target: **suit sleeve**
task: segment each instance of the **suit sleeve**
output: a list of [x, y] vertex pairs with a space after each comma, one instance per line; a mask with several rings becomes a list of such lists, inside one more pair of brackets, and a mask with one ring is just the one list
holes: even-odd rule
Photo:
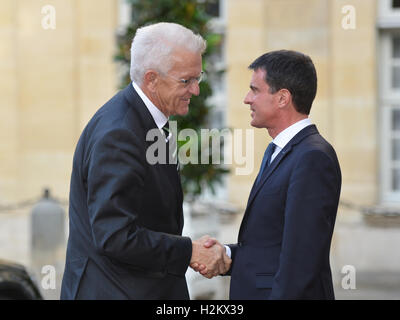
[[284, 228], [279, 268], [274, 278], [270, 299], [305, 299], [309, 285], [319, 280], [322, 262], [329, 260], [330, 245], [336, 216], [341, 182], [340, 170], [338, 164], [324, 152], [315, 150], [306, 153], [299, 159], [290, 179], [286, 199]]
[[97, 251], [101, 254], [118, 261], [146, 271], [165, 272], [178, 275], [184, 275], [190, 262], [192, 247], [190, 238], [152, 231], [141, 226], [139, 222], [139, 215], [146, 214], [145, 212], [139, 212], [143, 195], [144, 178], [146, 174], [146, 163], [145, 152], [143, 144], [134, 133], [128, 130], [119, 129], [108, 132], [93, 145], [87, 164], [88, 207], [90, 223], [93, 237]]
[[[228, 246], [230, 249], [231, 253], [230, 258], [232, 259], [232, 263], [234, 263], [234, 260], [236, 255], [238, 244], [229, 244], [225, 246]], [[222, 275], [225, 276], [231, 276], [232, 268], [232, 264], [230, 268], [225, 274]]]

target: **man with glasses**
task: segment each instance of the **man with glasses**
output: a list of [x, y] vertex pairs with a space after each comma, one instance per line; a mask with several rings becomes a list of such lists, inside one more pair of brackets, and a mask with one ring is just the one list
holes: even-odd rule
[[224, 273], [229, 269], [231, 260], [226, 256], [224, 247], [218, 243], [210, 249], [204, 247], [207, 236], [195, 241], [181, 235], [183, 226], [182, 203], [183, 197], [177, 165], [169, 162], [151, 164], [146, 157], [146, 151], [153, 142], [146, 139], [148, 133], [153, 130], [159, 134], [158, 138], [168, 146], [173, 140], [172, 134], [167, 131], [169, 115], [187, 115], [191, 97], [200, 93], [199, 85], [202, 75], [202, 55], [206, 46], [205, 41], [198, 35], [179, 25], [171, 23], [160, 23], [138, 29], [132, 43], [131, 56], [131, 83], [97, 111], [82, 133], [75, 152], [71, 180], [69, 216], [70, 226], [66, 263], [61, 295], [62, 299], [189, 299], [185, 275], [189, 263], [200, 263], [206, 267], [202, 272], [209, 276]]

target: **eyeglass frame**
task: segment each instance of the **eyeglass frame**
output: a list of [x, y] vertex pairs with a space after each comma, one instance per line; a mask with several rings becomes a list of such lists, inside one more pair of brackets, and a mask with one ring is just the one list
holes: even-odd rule
[[183, 87], [187, 87], [196, 81], [198, 85], [199, 84], [200, 84], [203, 79], [204, 75], [204, 71], [201, 71], [200, 75], [196, 77], [192, 77], [188, 79], [182, 79], [184, 78], [179, 79], [168, 74], [164, 74], [164, 76], [167, 76], [179, 82], [185, 86]]

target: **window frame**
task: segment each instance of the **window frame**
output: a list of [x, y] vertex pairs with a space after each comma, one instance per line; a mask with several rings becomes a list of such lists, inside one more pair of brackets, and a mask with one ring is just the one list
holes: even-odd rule
[[393, 49], [392, 45], [394, 37], [400, 37], [400, 29], [391, 29], [387, 30], [382, 30], [379, 43], [380, 51], [379, 86], [379, 98], [380, 122], [380, 176], [381, 180], [380, 197], [382, 203], [386, 205], [400, 205], [400, 190], [396, 191], [392, 188], [393, 177], [392, 168], [400, 168], [400, 160], [396, 161], [392, 159], [392, 142], [393, 138], [400, 138], [400, 133], [392, 131], [393, 115], [393, 110], [400, 110], [400, 89], [392, 90], [392, 75], [393, 57], [392, 55]]
[[379, 0], [378, 2], [377, 0], [378, 10], [378, 19], [377, 23], [379, 28], [400, 28], [400, 8], [393, 8], [392, 5], [392, 0]]

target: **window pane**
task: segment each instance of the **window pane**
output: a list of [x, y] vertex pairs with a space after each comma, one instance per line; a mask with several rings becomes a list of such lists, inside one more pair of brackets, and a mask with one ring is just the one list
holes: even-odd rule
[[212, 1], [207, 1], [206, 6], [206, 12], [213, 17], [219, 17], [220, 15], [220, 7], [219, 0], [210, 0]]
[[400, 8], [400, 0], [393, 0], [392, 3], [392, 7], [395, 8]]
[[392, 88], [396, 89], [400, 88], [400, 66], [394, 66], [392, 70]]
[[400, 109], [394, 109], [392, 115], [392, 130], [395, 131], [400, 131]]
[[396, 58], [400, 58], [400, 37], [394, 37], [393, 40], [393, 57]]
[[392, 160], [397, 161], [395, 160], [400, 160], [400, 139], [393, 139], [392, 142]]
[[392, 172], [392, 190], [395, 191], [400, 191], [400, 169], [393, 169]]

